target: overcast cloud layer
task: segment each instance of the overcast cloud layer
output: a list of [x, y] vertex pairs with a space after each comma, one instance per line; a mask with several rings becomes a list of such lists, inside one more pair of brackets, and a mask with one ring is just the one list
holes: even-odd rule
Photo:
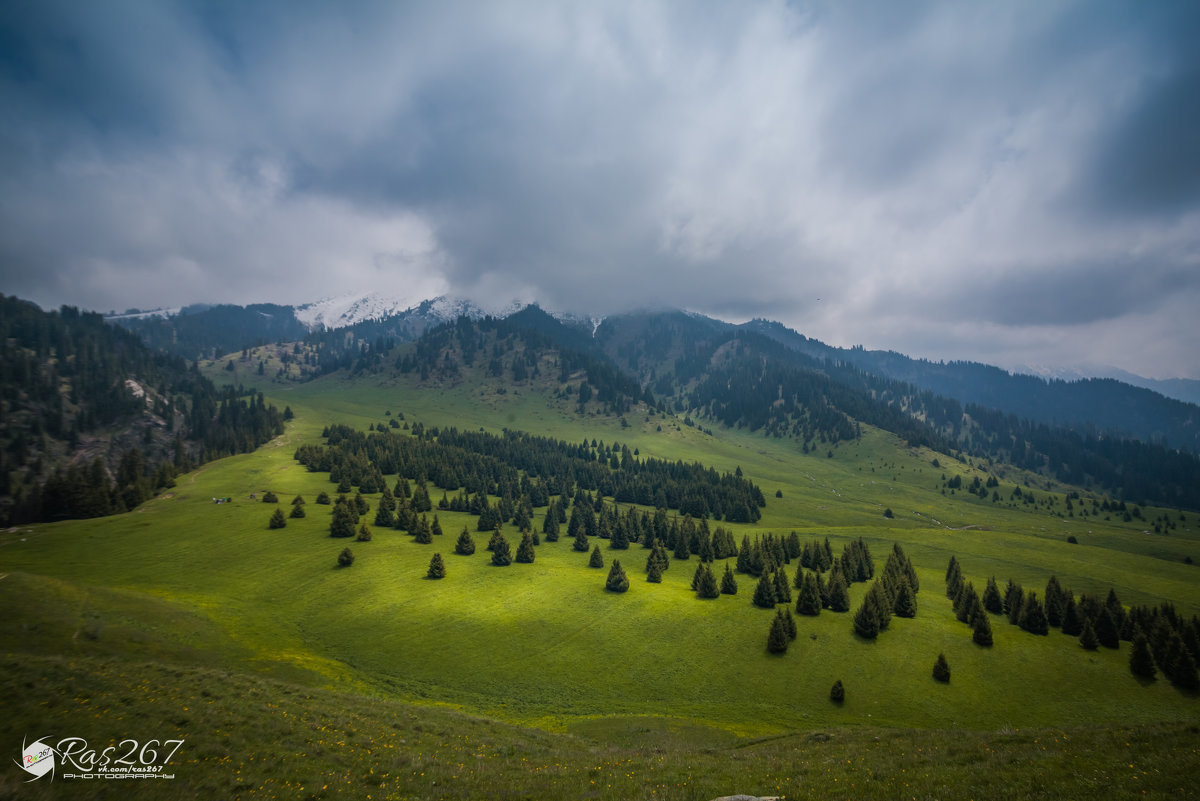
[[930, 358], [967, 358], [1002, 364], [1112, 364], [1149, 377], [1200, 376], [1200, 5], [1193, 2], [866, 3], [696, 2], [183, 3], [0, 1], [0, 289], [53, 307], [64, 302], [102, 310], [212, 302], [301, 302], [369, 287], [419, 300], [449, 291], [483, 300], [538, 299], [547, 307], [601, 314], [647, 305], [681, 306], [735, 321], [766, 316], [833, 344], [891, 348]]

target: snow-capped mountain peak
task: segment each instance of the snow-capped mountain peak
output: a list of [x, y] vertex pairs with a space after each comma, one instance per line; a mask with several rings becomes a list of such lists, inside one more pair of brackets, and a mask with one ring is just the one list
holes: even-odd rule
[[461, 316], [480, 318], [489, 315], [505, 317], [529, 305], [525, 302], [518, 300], [485, 308], [465, 298], [446, 296], [421, 300], [391, 296], [375, 291], [333, 297], [294, 307], [296, 319], [310, 328], [322, 326], [331, 329], [346, 327], [368, 320], [379, 319], [407, 313], [440, 322], [454, 320]]

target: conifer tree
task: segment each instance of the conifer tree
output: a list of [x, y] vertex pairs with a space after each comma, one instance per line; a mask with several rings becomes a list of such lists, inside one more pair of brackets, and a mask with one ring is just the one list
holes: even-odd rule
[[596, 568], [603, 568], [604, 561], [601, 550], [599, 545], [597, 544], [592, 551], [589, 560], [589, 567]]
[[855, 614], [853, 623], [855, 632], [859, 636], [869, 640], [875, 640], [879, 633], [879, 616], [876, 608], [877, 602], [875, 594], [868, 592], [859, 608]]
[[1106, 607], [1101, 609], [1096, 619], [1094, 627], [1097, 641], [1106, 648], [1119, 649], [1119, 630], [1109, 609]]
[[833, 683], [830, 693], [830, 700], [834, 703], [840, 705], [844, 702], [845, 696], [844, 687], [842, 681], [839, 679]]
[[[277, 507], [274, 511], [269, 521], [268, 529], [277, 529], [284, 528], [287, 523], [284, 515], [282, 509]], [[297, 509], [301, 507], [293, 507]]]
[[681, 531], [676, 540], [673, 557], [680, 560], [687, 560], [690, 555], [690, 544], [688, 536]]
[[788, 580], [784, 569], [779, 569], [774, 574], [773, 578], [776, 602], [790, 604], [791, 600], [791, 594]]
[[1105, 601], [1105, 607], [1109, 612], [1113, 619], [1118, 634], [1124, 622], [1125, 614], [1125, 610], [1118, 598], [1113, 588], [1110, 588]]
[[440, 553], [434, 553], [431, 559], [427, 573], [427, 577], [431, 579], [441, 579], [445, 577], [445, 568], [443, 560]]
[[969, 602], [970, 596], [975, 592], [972, 583], [961, 580], [958, 584], [958, 591], [956, 595], [953, 599], [952, 607], [955, 613], [957, 621], [965, 623], [968, 622]]
[[761, 608], [773, 608], [775, 605], [774, 582], [766, 572], [761, 575], [751, 602]]
[[507, 566], [511, 564], [512, 560], [510, 547], [506, 539], [497, 526], [492, 549], [492, 564], [496, 566]]
[[647, 581], [653, 583], [661, 583], [662, 579], [662, 568], [660, 564], [657, 560], [652, 558], [649, 562], [647, 572]]
[[814, 573], [806, 573], [801, 587], [797, 597], [796, 608], [797, 613], [808, 616], [816, 616], [820, 613], [822, 604]]
[[622, 593], [627, 591], [629, 587], [629, 582], [626, 575], [621, 566], [619, 560], [613, 559], [608, 577], [606, 581], [606, 589], [612, 592]]
[[917, 606], [916, 599], [908, 580], [907, 575], [901, 577], [893, 606], [893, 611], [896, 616], [907, 618], [915, 618], [917, 611]]
[[471, 555], [475, 553], [476, 545], [468, 529], [465, 525], [456, 542], [455, 549], [455, 553], [461, 555]]
[[364, 520], [360, 524], [355, 541], [368, 542], [372, 540], [372, 533]]
[[767, 649], [769, 653], [780, 655], [786, 653], [790, 641], [787, 630], [787, 625], [781, 613], [778, 611], [770, 627], [767, 644]]
[[528, 530], [523, 533], [522, 539], [517, 548], [515, 557], [515, 561], [519, 563], [533, 563], [535, 556], [535, 552], [532, 537]]
[[1004, 609], [1010, 624], [1015, 625], [1019, 625], [1022, 609], [1025, 599], [1025, 593], [1019, 584], [1015, 584], [1012, 580], [1009, 580], [1004, 596]]
[[354, 557], [353, 553], [349, 547], [345, 547], [339, 554], [337, 562], [339, 567], [348, 567], [352, 565], [354, 561]]
[[952, 555], [950, 558], [946, 573], [946, 594], [948, 598], [954, 599], [959, 592], [962, 576], [961, 569], [956, 556]]
[[720, 593], [716, 579], [710, 567], [701, 561], [702, 569], [702, 573], [698, 580], [696, 590], [700, 598], [705, 599], [713, 599], [718, 598]]
[[1058, 581], [1056, 575], [1052, 575], [1047, 584], [1045, 595], [1045, 610], [1048, 626], [1056, 628], [1060, 628], [1062, 624], [1062, 619], [1065, 612], [1065, 594]]
[[1094, 651], [1100, 646], [1090, 619], [1085, 618], [1083, 625], [1082, 631], [1079, 637], [1080, 644], [1085, 650]]
[[828, 605], [831, 610], [835, 612], [847, 612], [850, 608], [850, 601], [848, 588], [841, 572], [839, 571], [833, 574], [829, 584], [829, 598]]
[[1078, 637], [1083, 631], [1083, 621], [1079, 615], [1078, 608], [1073, 596], [1067, 598], [1064, 608], [1063, 619], [1061, 628], [1063, 634], [1070, 636]]
[[431, 528], [431, 532], [434, 537], [443, 535], [443, 531], [441, 527], [439, 521], [438, 516], [435, 512]]
[[[795, 589], [799, 590], [803, 588], [805, 573], [805, 569], [806, 565], [801, 560], [797, 565], [792, 584]], [[811, 550], [811, 544], [808, 545], [809, 549]]]
[[975, 616], [972, 640], [980, 646], [989, 647], [993, 645], [993, 636], [989, 617], [986, 612], [981, 612]]
[[543, 526], [543, 532], [546, 542], [557, 542], [559, 538], [559, 523], [557, 517], [557, 501], [552, 501], [544, 519]]
[[691, 589], [695, 592], [698, 588], [700, 579], [705, 567], [705, 563], [700, 562], [694, 572], [691, 582]]
[[781, 608], [787, 629], [789, 639], [794, 641], [798, 635], [798, 631], [796, 623], [789, 606], [783, 606]]
[[737, 572], [748, 574], [750, 571], [750, 554], [751, 552], [748, 535], [744, 535], [738, 553], [736, 563], [736, 568]]
[[994, 576], [988, 578], [988, 581], [982, 597], [982, 603], [987, 612], [994, 614], [999, 614], [1003, 613], [1003, 600], [1001, 596]]
[[1047, 635], [1049, 629], [1043, 607], [1035, 592], [1029, 591], [1026, 595], [1021, 607], [1019, 619], [1019, 626], [1024, 630], [1034, 634]]
[[348, 503], [340, 501], [333, 507], [330, 531], [331, 537], [345, 538], [354, 536], [356, 518], [351, 511]]
[[384, 527], [391, 528], [395, 522], [395, 517], [392, 510], [381, 502], [374, 518], [374, 524], [379, 527]]
[[293, 499], [291, 503], [294, 506], [300, 505], [304, 505], [305, 501], [301, 495], [296, 495]]
[[579, 528], [574, 536], [573, 549], [578, 552], [587, 552], [590, 548], [585, 529]]
[[881, 632], [885, 630], [889, 627], [892, 614], [892, 607], [883, 584], [877, 579], [871, 586], [868, 591], [868, 596], [875, 595], [875, 609], [877, 617], [879, 631]]
[[1182, 689], [1194, 692], [1200, 688], [1200, 673], [1198, 673], [1197, 664], [1194, 657], [1188, 648], [1181, 642], [1171, 667], [1170, 676], [1172, 683]]
[[422, 515], [418, 520], [413, 530], [414, 538], [414, 542], [421, 544], [432, 544], [432, 533], [426, 516]]
[[629, 541], [627, 533], [624, 525], [618, 522], [611, 534], [609, 547], [612, 549], [621, 550], [628, 549]]
[[950, 680], [950, 669], [947, 661], [943, 653], [940, 652], [933, 669], [933, 676], [938, 682], [948, 683]]
[[297, 519], [306, 517], [305, 506], [303, 505], [294, 505], [288, 517]]
[[1156, 677], [1156, 668], [1147, 637], [1142, 631], [1140, 627], [1135, 627], [1130, 655], [1130, 670], [1136, 677], [1152, 680]]
[[721, 580], [720, 591], [722, 594], [735, 595], [738, 589], [737, 583], [727, 561], [725, 564], [725, 571]]
[[323, 505], [331, 505], [331, 499], [328, 493], [324, 491], [321, 491], [316, 498], [316, 503]]

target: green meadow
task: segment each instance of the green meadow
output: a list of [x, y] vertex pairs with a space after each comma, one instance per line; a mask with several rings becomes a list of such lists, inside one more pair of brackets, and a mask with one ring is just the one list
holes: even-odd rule
[[[193, 781], [174, 792], [255, 797], [476, 797], [500, 786], [515, 797], [704, 798], [738, 791], [834, 797], [907, 797], [908, 770], [918, 797], [982, 797], [1010, 789], [1013, 797], [1066, 797], [1102, 787], [1178, 797], [1183, 776], [1198, 767], [1197, 699], [1160, 680], [1140, 683], [1128, 671], [1129, 645], [1089, 652], [1058, 631], [1036, 637], [993, 617], [994, 647], [976, 647], [942, 591], [951, 554], [980, 591], [990, 575], [1042, 592], [1052, 573], [1076, 594], [1115, 591], [1126, 606], [1173, 602], [1185, 616], [1200, 613], [1200, 541], [1197, 514], [1150, 508], [1135, 520], [1066, 514], [1066, 488], [1033, 476], [908, 447], [885, 432], [866, 428], [860, 441], [804, 455], [795, 443], [639, 409], [625, 416], [585, 415], [532, 383], [520, 388], [470, 378], [456, 385], [421, 385], [417, 380], [327, 377], [307, 383], [258, 380], [269, 400], [295, 414], [284, 435], [255, 452], [209, 463], [129, 514], [0, 531], [0, 653], [6, 664], [4, 742], [79, 725], [114, 738], [145, 724], [188, 737]], [[443, 536], [424, 546], [402, 532], [376, 528], [370, 543], [329, 538], [329, 508], [313, 501], [333, 484], [293, 461], [293, 451], [335, 421], [363, 428], [387, 420], [386, 412], [431, 426], [525, 430], [566, 439], [616, 441], [649, 456], [742, 470], [768, 497], [762, 520], [753, 525], [725, 524], [736, 536], [796, 531], [803, 542], [828, 537], [836, 554], [848, 540], [863, 537], [880, 568], [894, 542], [914, 561], [921, 582], [916, 619], [897, 619], [872, 643], [853, 635], [852, 613], [797, 617], [798, 637], [782, 657], [765, 651], [772, 612], [750, 604], [755, 579], [738, 574], [739, 594], [700, 601], [689, 587], [697, 560], [673, 561], [661, 584], [646, 583], [642, 546], [604, 551], [605, 569], [593, 569], [567, 538], [538, 546], [535, 563], [495, 568], [470, 515], [440, 512]], [[943, 487], [953, 475], [1000, 477], [999, 502]], [[249, 497], [275, 491], [286, 514], [295, 495], [305, 497], [307, 516], [270, 531], [271, 506]], [[627, 594], [604, 591], [611, 560], [619, 558], [632, 583]], [[1022, 765], [1033, 759], [1064, 774], [1040, 786]], [[478, 545], [473, 556], [454, 555], [454, 539], [468, 525]], [[949, 685], [930, 678], [939, 652], [952, 667]], [[446, 579], [424, 578], [434, 552], [446, 560]], [[847, 690], [844, 704], [831, 704], [828, 690], [839, 678]], [[1149, 521], [1165, 513], [1178, 524], [1156, 535]], [[349, 545], [357, 558], [350, 568], [336, 567], [337, 552]], [[1011, 500], [1013, 487], [1035, 493], [1037, 505]], [[147, 683], [165, 688], [152, 704], [141, 690]], [[868, 585], [851, 586], [852, 610]], [[205, 369], [227, 381], [219, 360]]]

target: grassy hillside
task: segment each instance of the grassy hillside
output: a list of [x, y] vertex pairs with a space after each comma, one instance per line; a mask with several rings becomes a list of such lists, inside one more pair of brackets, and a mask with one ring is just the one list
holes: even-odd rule
[[[1194, 794], [1200, 737], [1194, 724], [1167, 724], [972, 732], [827, 727], [763, 739], [741, 739], [695, 724], [620, 718], [580, 724], [570, 736], [513, 726], [446, 709], [347, 692], [322, 690], [223, 670], [75, 656], [53, 657], [1, 654], [0, 692], [6, 700], [0, 733], [6, 743], [21, 743], [27, 721], [86, 739], [93, 747], [107, 746], [123, 735], [185, 739], [169, 767], [175, 778], [154, 783], [121, 781], [121, 799], [476, 799], [480, 798], [707, 799], [739, 792], [813, 799], [976, 798], [1063, 799], [1098, 791], [1106, 797], [1177, 799]], [[0, 797], [28, 799], [92, 798], [112, 789], [112, 782], [43, 779], [29, 784], [12, 766], [0, 774]]]
[[[164, 697], [151, 720], [187, 717], [189, 735], [213, 753], [201, 759], [205, 795], [238, 787], [215, 754], [263, 749], [272, 754], [307, 753], [312, 726], [298, 733], [264, 702], [236, 704], [239, 693], [283, 704], [282, 682], [338, 720], [352, 758], [318, 757], [252, 773], [265, 796], [287, 797], [301, 775], [308, 793], [322, 779], [326, 794], [365, 792], [372, 770], [388, 772], [384, 797], [476, 797], [478, 788], [499, 781], [520, 797], [552, 785], [575, 797], [605, 778], [599, 797], [710, 797], [734, 791], [807, 793], [818, 774], [856, 783], [852, 795], [896, 796], [905, 776], [885, 767], [902, 743], [880, 726], [927, 729], [900, 737], [905, 748], [929, 747], [910, 766], [933, 770], [921, 787], [960, 787], [1032, 786], [1017, 765], [1047, 743], [1027, 728], [1073, 730], [1042, 757], [1074, 788], [1111, 785], [1128, 748], [1142, 778], [1119, 775], [1128, 789], [1157, 769], [1153, 789], [1166, 795], [1195, 763], [1197, 701], [1161, 680], [1141, 685], [1128, 672], [1128, 645], [1088, 653], [1059, 632], [1037, 638], [994, 617], [995, 647], [977, 648], [941, 590], [946, 563], [953, 553], [979, 589], [990, 574], [1041, 590], [1052, 573], [1077, 593], [1115, 590], [1126, 605], [1173, 601], [1187, 616], [1200, 612], [1197, 577], [1200, 539], [1190, 516], [1165, 535], [1144, 532], [1164, 510], [1144, 509], [1142, 521], [1064, 518], [1064, 488], [1008, 470], [998, 490], [1002, 503], [946, 490], [941, 477], [979, 472], [969, 464], [907, 447], [879, 430], [825, 454], [800, 454], [794, 442], [713, 427], [712, 433], [640, 407], [623, 418], [599, 414], [576, 417], [574, 400], [548, 396], [534, 380], [518, 387], [469, 375], [453, 386], [402, 378], [325, 378], [306, 384], [263, 382], [269, 400], [296, 413], [284, 436], [251, 454], [222, 459], [180, 479], [175, 489], [125, 515], [0, 532], [0, 594], [5, 608], [37, 610], [0, 623], [0, 647], [20, 669], [4, 691], [6, 706], [20, 697], [21, 671], [46, 672], [45, 686], [82, 688], [48, 712], [25, 700], [10, 726], [33, 732], [66, 730], [85, 699], [96, 710], [119, 708], [122, 689], [105, 671], [159, 679], [179, 666], [178, 694]], [[363, 428], [384, 419], [387, 410], [430, 425], [523, 429], [566, 439], [618, 441], [647, 455], [742, 469], [768, 496], [763, 519], [753, 526], [731, 525], [736, 535], [797, 531], [802, 540], [829, 537], [835, 550], [861, 535], [880, 566], [893, 542], [901, 543], [922, 580], [916, 619], [898, 620], [872, 644], [852, 635], [850, 613], [797, 619], [800, 636], [782, 658], [764, 650], [772, 613], [752, 606], [753, 579], [740, 575], [738, 595], [699, 601], [688, 586], [697, 561], [673, 562], [660, 586], [644, 582], [645, 550], [605, 551], [605, 570], [592, 569], [567, 539], [539, 546], [534, 564], [492, 568], [480, 533], [475, 556], [454, 556], [453, 539], [474, 517], [441, 512], [442, 541], [420, 546], [403, 533], [379, 529], [367, 544], [328, 538], [329, 509], [312, 501], [332, 484], [291, 460], [296, 444], [319, 441], [322, 427], [340, 421]], [[212, 677], [230, 687], [230, 710], [210, 719], [179, 712]], [[273, 506], [248, 499], [270, 488], [285, 506], [297, 493], [306, 497], [308, 516], [276, 531], [266, 528]], [[421, 784], [408, 773], [448, 771], [457, 763], [488, 766], [481, 784]], [[456, 753], [453, 734], [476, 727], [493, 733], [485, 759]], [[603, 581], [612, 558], [620, 559], [632, 581], [625, 595], [605, 593]], [[388, 726], [406, 740], [385, 753], [367, 745]], [[933, 682], [929, 671], [941, 651], [954, 672], [949, 686]], [[446, 558], [447, 578], [432, 582], [423, 576], [435, 550]], [[260, 738], [232, 732], [246, 720], [283, 729]], [[1042, 505], [1008, 502], [1017, 485], [1034, 490]], [[348, 544], [358, 557], [351, 568], [337, 569], [335, 556]], [[459, 712], [536, 728], [512, 729], [459, 716]], [[835, 678], [847, 686], [843, 706], [827, 700]], [[429, 738], [412, 732], [410, 714], [431, 722]], [[697, 778], [688, 789], [673, 789], [683, 778], [671, 755]], [[97, 732], [126, 725], [98, 710]], [[527, 754], [547, 760], [541, 773], [516, 762]], [[806, 733], [818, 730], [838, 732], [828, 743], [809, 743]], [[978, 776], [969, 766], [984, 754], [994, 770]], [[105, 665], [93, 683], [81, 677], [90, 665]], [[1111, 726], [1150, 726], [1126, 737]], [[762, 737], [784, 737], [748, 748], [734, 747]], [[850, 593], [855, 607], [866, 588], [858, 583]]]

